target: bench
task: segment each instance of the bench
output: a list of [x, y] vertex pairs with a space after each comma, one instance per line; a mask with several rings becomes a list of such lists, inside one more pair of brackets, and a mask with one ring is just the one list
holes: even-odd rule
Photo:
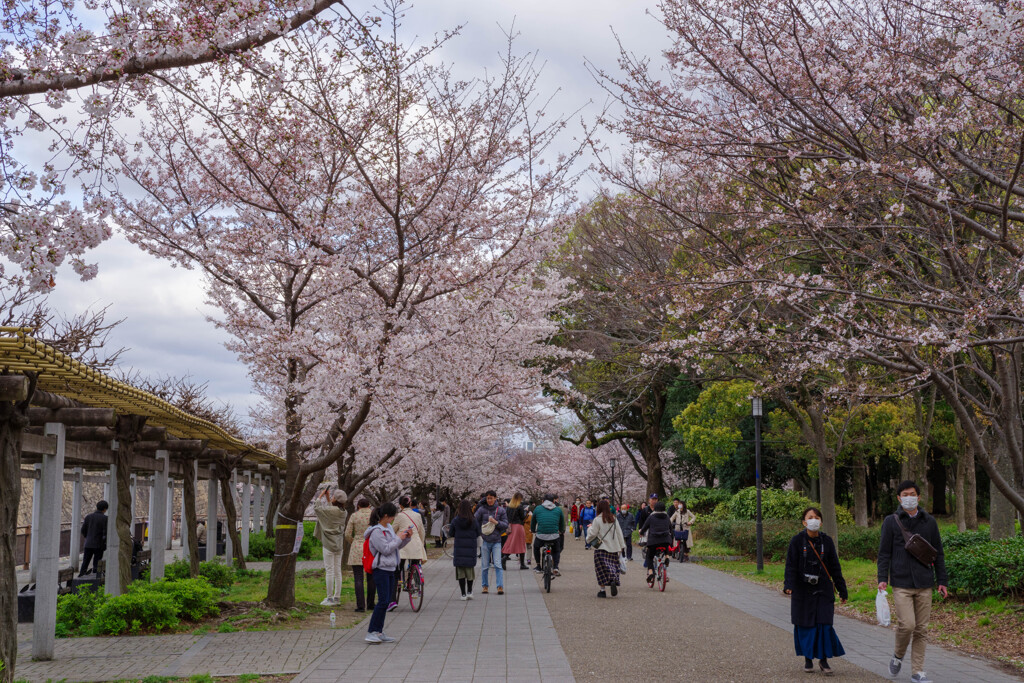
[[[18, 623], [30, 623], [34, 621], [36, 587], [35, 583], [24, 586], [18, 593]], [[74, 591], [74, 583], [76, 575], [75, 567], [69, 567], [58, 571], [58, 595], [63, 595]]]

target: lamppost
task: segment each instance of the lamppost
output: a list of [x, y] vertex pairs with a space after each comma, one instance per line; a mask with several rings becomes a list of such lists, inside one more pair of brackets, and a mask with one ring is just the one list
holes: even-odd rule
[[762, 573], [764, 568], [763, 555], [762, 495], [761, 488], [761, 420], [763, 413], [762, 397], [752, 397], [752, 414], [754, 419], [755, 441], [755, 467], [756, 489], [756, 551], [757, 557], [756, 568], [758, 573]]
[[612, 456], [609, 460], [609, 464], [611, 471], [611, 504], [613, 511], [615, 508], [615, 467], [617, 463], [617, 458]]

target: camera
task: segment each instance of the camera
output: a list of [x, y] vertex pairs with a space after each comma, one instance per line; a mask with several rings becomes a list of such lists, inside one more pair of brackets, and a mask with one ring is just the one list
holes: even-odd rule
[[819, 575], [815, 574], [803, 574], [803, 580], [810, 585], [817, 585], [819, 582]]

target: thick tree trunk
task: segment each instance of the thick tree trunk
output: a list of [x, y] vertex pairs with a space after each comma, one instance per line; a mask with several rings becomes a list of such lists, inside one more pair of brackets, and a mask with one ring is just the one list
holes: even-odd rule
[[280, 478], [279, 474], [276, 470], [272, 469], [269, 476], [270, 480], [270, 493], [267, 508], [265, 524], [265, 533], [267, 538], [275, 538], [276, 519], [280, 498]]
[[853, 484], [854, 504], [855, 524], [860, 527], [867, 527], [869, 520], [868, 495], [867, 488], [867, 467], [863, 457], [859, 455], [853, 465]]
[[196, 466], [196, 461], [190, 458], [183, 463], [184, 476], [183, 489], [185, 519], [184, 523], [187, 529], [188, 553], [190, 568], [190, 575], [194, 578], [199, 576], [199, 564], [200, 564], [197, 533], [198, 520], [196, 510], [196, 488], [195, 484]]
[[666, 495], [662, 467], [660, 450], [660, 439], [653, 442], [649, 439], [645, 439], [638, 444], [639, 450], [646, 464], [647, 470], [647, 494], [648, 498], [652, 494], [657, 494], [661, 500], [664, 500]]
[[958, 531], [963, 532], [967, 530], [966, 517], [966, 505], [967, 501], [966, 490], [966, 459], [963, 453], [957, 460], [957, 467], [955, 475], [954, 486], [956, 501], [956, 522]]
[[22, 449], [22, 434], [29, 421], [26, 414], [27, 403], [18, 404], [3, 400], [0, 404], [0, 664], [4, 665], [0, 673], [0, 682], [9, 683], [15, 680], [15, 672], [17, 649], [17, 584], [15, 562], [16, 531], [21, 494], [21, 483], [20, 476]]
[[[990, 538], [994, 540], [1012, 537], [1015, 533], [1016, 508], [1010, 502], [998, 489], [994, 483], [990, 483]], [[1013, 479], [1012, 468], [1003, 446], [993, 439], [989, 448], [990, 456], [997, 471], [1009, 481]]]
[[965, 503], [964, 508], [966, 529], [977, 530], [979, 526], [977, 503], [977, 468], [973, 446], [968, 442], [963, 456], [965, 461]]
[[119, 542], [118, 553], [119, 584], [122, 592], [126, 592], [131, 582], [131, 562], [134, 540], [132, 526], [134, 500], [131, 494], [131, 468], [136, 444], [141, 438], [141, 434], [147, 418], [143, 416], [129, 415], [118, 415], [115, 430], [118, 442], [118, 449], [116, 453], [117, 475], [116, 482], [118, 501], [118, 508], [114, 511]]
[[242, 553], [242, 547], [241, 536], [237, 526], [237, 513], [234, 499], [235, 489], [230, 478], [224, 471], [218, 471], [222, 500], [226, 517], [227, 531], [231, 539], [233, 552], [233, 558], [235, 566], [242, 570], [246, 569], [245, 559]]
[[832, 537], [838, 547], [838, 530], [835, 493], [836, 479], [836, 469], [834, 456], [823, 443], [818, 453], [820, 505], [823, 517], [822, 528], [825, 533]]

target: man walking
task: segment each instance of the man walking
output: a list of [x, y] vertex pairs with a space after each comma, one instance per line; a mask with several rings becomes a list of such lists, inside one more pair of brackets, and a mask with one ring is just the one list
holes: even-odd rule
[[84, 552], [79, 577], [86, 575], [91, 560], [93, 563], [93, 573], [98, 573], [99, 562], [103, 559], [103, 555], [106, 547], [108, 518], [105, 512], [108, 508], [108, 503], [104, 500], [100, 500], [96, 506], [96, 511], [86, 516], [83, 522], [80, 532], [84, 539]]
[[[582, 531], [582, 535], [585, 541], [588, 530], [596, 516], [596, 509], [595, 509], [592, 501], [587, 499], [584, 506], [579, 513], [579, 525]], [[590, 549], [590, 543], [585, 543], [585, 549]]]
[[630, 513], [628, 504], [623, 504], [620, 507], [616, 517], [624, 538], [625, 544], [625, 549], [624, 554], [628, 561], [632, 561], [632, 533], [636, 526], [636, 522], [634, 516]]
[[[919, 507], [919, 488], [915, 482], [909, 480], [901, 483], [897, 490], [901, 509], [883, 520], [878, 558], [878, 589], [884, 591], [891, 583], [897, 623], [894, 654], [889, 664], [889, 673], [893, 676], [898, 674], [908, 647], [912, 650], [912, 683], [931, 683], [924, 671], [924, 662], [927, 639], [927, 627], [931, 612], [933, 587], [937, 584], [939, 592], [944, 599], [948, 593], [948, 583], [941, 538], [935, 519]], [[920, 553], [911, 553], [907, 548], [907, 541], [914, 534], [921, 536], [935, 551], [933, 560], [929, 565], [919, 559]]]
[[503, 595], [503, 577], [501, 551], [501, 533], [508, 528], [507, 516], [504, 508], [497, 505], [497, 498], [495, 490], [489, 490], [485, 495], [485, 500], [481, 502], [475, 513], [475, 519], [481, 529], [482, 535], [481, 563], [482, 569], [482, 594], [488, 594], [488, 574], [491, 567], [495, 570], [497, 585], [497, 595]]

